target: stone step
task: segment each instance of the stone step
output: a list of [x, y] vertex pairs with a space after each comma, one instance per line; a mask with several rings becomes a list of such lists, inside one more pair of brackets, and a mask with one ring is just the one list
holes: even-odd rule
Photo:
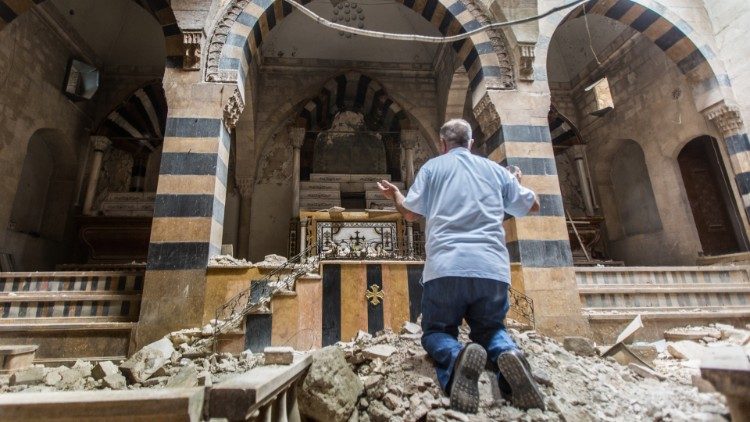
[[[378, 191], [377, 182], [367, 182], [369, 183], [364, 183], [364, 187], [363, 185], [365, 191]], [[403, 192], [405, 191], [405, 187], [404, 182], [390, 182], [396, 186]]]
[[34, 272], [30, 273], [16, 272], [6, 272], [0, 273], [0, 293], [59, 292], [70, 293], [80, 291], [113, 292], [117, 293], [138, 292], [143, 290], [144, 271], [60, 271], [58, 272]]
[[336, 191], [336, 192], [340, 191], [340, 183], [330, 182], [303, 181], [300, 181], [300, 189], [303, 190]]
[[75, 420], [80, 421], [145, 420], [158, 421], [176, 420], [185, 421], [198, 421], [202, 419], [205, 389], [201, 387], [185, 389], [154, 389], [110, 391], [43, 392], [4, 394], [0, 396], [0, 414], [3, 420], [20, 422], [29, 421]]
[[94, 301], [141, 301], [141, 296], [140, 292], [135, 293], [131, 292], [118, 293], [94, 291], [64, 291], [60, 292], [0, 292], [0, 306], [5, 303], [16, 302], [71, 302]]
[[682, 284], [678, 285], [670, 284], [649, 285], [639, 284], [634, 285], [630, 284], [615, 285], [611, 284], [595, 285], [580, 285], [578, 289], [580, 295], [607, 294], [646, 294], [679, 293], [683, 294], [692, 293], [743, 293], [750, 294], [750, 283], [722, 283], [718, 285], [715, 283], [697, 283], [695, 284]]
[[361, 183], [376, 182], [384, 179], [390, 181], [392, 177], [388, 174], [322, 174], [314, 173], [310, 175], [310, 181], [318, 182], [357, 183]]
[[380, 208], [378, 209], [387, 208], [395, 208], [393, 201], [388, 199], [366, 199], [366, 208], [370, 209], [375, 208]]
[[750, 267], [735, 266], [737, 267], [637, 267], [617, 268], [613, 267], [595, 268], [576, 268], [576, 275], [578, 286], [603, 285], [676, 285], [699, 284], [750, 283]]
[[587, 293], [580, 293], [582, 305], [588, 308], [600, 308], [607, 309], [636, 307], [645, 308], [694, 307], [717, 306], [745, 306], [750, 307], [750, 293], [745, 289], [736, 292], [717, 290], [711, 291], [706, 289], [686, 288], [687, 291], [661, 291], [657, 288], [652, 290], [647, 288], [642, 291], [631, 289], [627, 291]]
[[300, 199], [331, 199], [340, 200], [340, 193], [337, 189], [336, 191], [330, 190], [300, 190]]
[[300, 199], [300, 206], [302, 209], [313, 210], [318, 210], [330, 208], [336, 206], [341, 206], [341, 202], [340, 199]]
[[[365, 197], [368, 201], [371, 200], [386, 200], [380, 190], [369, 190], [365, 192]], [[391, 202], [393, 201], [389, 200], [387, 200]]]

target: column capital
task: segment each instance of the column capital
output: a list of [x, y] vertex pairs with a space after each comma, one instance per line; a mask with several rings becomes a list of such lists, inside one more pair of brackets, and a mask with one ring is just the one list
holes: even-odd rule
[[570, 148], [572, 155], [575, 160], [584, 159], [585, 157], [585, 150], [586, 146], [583, 144], [575, 144], [577, 145], [572, 145]]
[[306, 130], [304, 127], [294, 126], [290, 126], [288, 129], [289, 141], [294, 149], [300, 149], [304, 142]]
[[103, 152], [107, 150], [111, 144], [111, 141], [107, 137], [103, 136], [91, 136], [90, 138], [92, 146], [94, 151], [98, 151]]
[[501, 120], [495, 105], [486, 92], [484, 95], [473, 109], [474, 115], [482, 131], [487, 138], [495, 134], [500, 128], [501, 124]]
[[242, 177], [240, 178], [236, 178], [236, 185], [241, 196], [245, 198], [252, 194], [252, 192], [254, 185], [254, 177]]
[[403, 148], [407, 150], [416, 148], [420, 139], [420, 135], [419, 131], [415, 130], [401, 130], [400, 137], [401, 144]]
[[727, 137], [744, 131], [744, 123], [740, 113], [739, 107], [722, 103], [722, 104], [712, 107], [704, 111], [706, 118], [714, 123], [722, 136]]

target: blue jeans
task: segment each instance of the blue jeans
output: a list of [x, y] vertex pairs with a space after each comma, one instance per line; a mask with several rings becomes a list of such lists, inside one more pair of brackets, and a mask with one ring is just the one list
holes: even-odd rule
[[464, 318], [470, 327], [470, 339], [484, 347], [488, 354], [488, 360], [494, 364], [501, 353], [518, 348], [505, 330], [504, 319], [509, 309], [508, 294], [508, 284], [496, 280], [464, 277], [443, 277], [429, 281], [424, 284], [421, 306], [423, 335], [421, 342], [423, 347], [435, 362], [438, 380], [447, 393], [454, 365], [463, 346], [457, 339], [458, 329]]

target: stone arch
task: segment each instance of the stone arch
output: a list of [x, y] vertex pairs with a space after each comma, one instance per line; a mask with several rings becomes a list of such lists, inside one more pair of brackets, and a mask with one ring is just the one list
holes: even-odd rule
[[[223, 17], [218, 23], [209, 43], [206, 76], [207, 80], [213, 82], [233, 82], [237, 83], [243, 96], [251, 63], [258, 61], [262, 42], [279, 21], [291, 13], [293, 9], [283, 0], [233, 0], [227, 7]], [[487, 33], [479, 33], [468, 39], [455, 42], [452, 46], [469, 77], [472, 96], [472, 105], [476, 105], [484, 97], [488, 89], [514, 89], [513, 73], [502, 37], [491, 38]], [[410, 0], [399, 0], [400, 3], [419, 14], [432, 23], [445, 35], [456, 35], [476, 29], [482, 25], [474, 9], [470, 10], [462, 0], [429, 0], [422, 2]], [[307, 4], [310, 0], [303, 0], [301, 4]], [[504, 58], [502, 64], [499, 58]]]
[[[183, 46], [184, 42], [182, 32], [178, 25], [174, 14], [168, 0], [152, 0], [146, 1], [132, 0], [134, 3], [143, 8], [155, 18], [162, 28], [166, 43], [168, 60], [173, 61], [180, 59], [185, 53]], [[28, 11], [35, 6], [43, 3], [49, 0], [0, 0], [0, 30], [2, 30], [20, 15]]]
[[309, 130], [322, 124], [330, 123], [330, 119], [337, 111], [346, 110], [361, 112], [364, 116], [381, 121], [383, 128], [394, 131], [410, 128], [410, 120], [407, 114], [399, 104], [389, 96], [385, 89], [380, 83], [366, 75], [354, 71], [350, 71], [339, 75], [327, 81], [323, 86], [319, 94], [305, 103], [300, 112], [297, 122], [298, 126], [304, 127]]
[[654, 0], [591, 0], [586, 3], [573, 9], [558, 25], [562, 25], [568, 21], [589, 14], [597, 14], [617, 21], [632, 28], [645, 36], [661, 49], [693, 85], [695, 100], [700, 111], [722, 100], [730, 99], [731, 93], [723, 88], [730, 88], [730, 81], [717, 55], [689, 24], [667, 8]]

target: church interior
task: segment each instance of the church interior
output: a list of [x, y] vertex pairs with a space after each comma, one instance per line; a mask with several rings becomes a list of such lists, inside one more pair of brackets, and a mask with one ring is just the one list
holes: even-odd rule
[[[745, 38], [750, 7], [742, 1], [666, 0], [300, 0], [162, 0], [0, 0], [0, 323], [0, 346], [37, 345], [35, 364], [124, 359], [171, 331], [215, 325], [218, 350], [233, 354], [283, 345], [310, 351], [387, 329], [398, 332], [405, 322], [418, 322], [425, 249], [425, 221], [407, 222], [380, 193], [375, 182], [388, 179], [406, 193], [425, 162], [442, 154], [438, 130], [447, 119], [463, 118], [473, 126], [474, 154], [522, 169], [525, 184], [539, 195], [540, 211], [503, 222], [512, 264], [512, 320], [554, 338], [581, 334], [607, 345], [635, 318], [642, 322], [640, 339], [652, 341], [674, 327], [720, 323], [743, 327], [750, 322], [750, 143], [743, 121], [750, 113], [750, 75]], [[331, 29], [303, 14], [299, 7], [349, 28], [436, 38], [467, 35], [454, 42], [404, 41]], [[490, 24], [532, 17], [558, 6], [562, 10], [539, 19], [474, 31]]]

